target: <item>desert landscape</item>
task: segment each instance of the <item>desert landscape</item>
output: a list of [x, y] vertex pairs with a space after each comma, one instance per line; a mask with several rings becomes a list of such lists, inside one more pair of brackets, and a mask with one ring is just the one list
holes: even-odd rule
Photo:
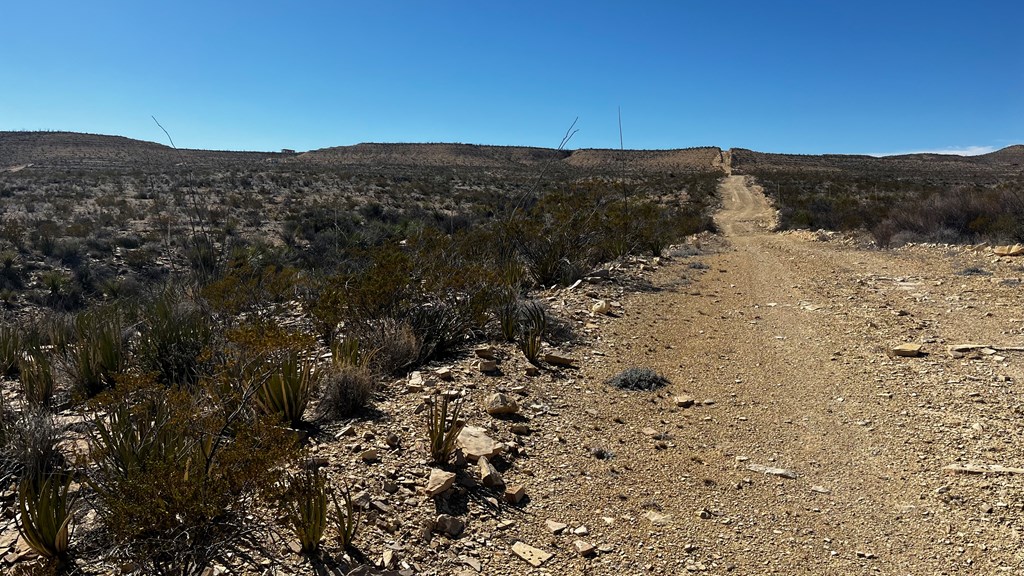
[[894, 574], [1017, 573], [1024, 569], [1024, 406], [1018, 389], [1024, 378], [1024, 145], [983, 155], [790, 155], [711, 147], [664, 150], [560, 149], [460, 144], [367, 144], [278, 153], [189, 150], [120, 137], [64, 132], [0, 132], [0, 299], [4, 305], [0, 337], [0, 568], [4, 574], [488, 574]]

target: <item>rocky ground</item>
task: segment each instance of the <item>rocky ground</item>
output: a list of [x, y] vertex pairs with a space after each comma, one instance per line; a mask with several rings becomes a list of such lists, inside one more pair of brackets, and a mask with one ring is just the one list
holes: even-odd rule
[[[338, 481], [350, 481], [364, 520], [356, 543], [368, 564], [406, 574], [893, 574], [1016, 573], [1024, 569], [1021, 541], [1024, 446], [1018, 385], [1024, 380], [1024, 258], [996, 256], [987, 248], [916, 246], [893, 251], [866, 250], [837, 236], [770, 232], [772, 209], [738, 175], [723, 180], [722, 237], [698, 239], [659, 261], [634, 261], [573, 287], [540, 295], [576, 336], [575, 347], [550, 351], [573, 362], [571, 366], [550, 365], [535, 376], [513, 345], [494, 346], [445, 365], [430, 366], [390, 386], [375, 418], [330, 426], [313, 436], [311, 449]], [[452, 478], [426, 464], [423, 397], [435, 389], [465, 393], [465, 419], [478, 439]], [[288, 537], [269, 542], [264, 556], [226, 566], [234, 572], [258, 574], [346, 573], [350, 569], [302, 559], [290, 550]], [[653, 367], [671, 382], [655, 391], [620, 390], [605, 383], [628, 367]], [[0, 540], [0, 555], [19, 556], [8, 496]], [[507, 414], [491, 415], [486, 409], [500, 391]], [[906, 343], [913, 346], [901, 357], [893, 349]], [[490, 453], [490, 467], [472, 459]], [[330, 560], [343, 556], [328, 544]]]

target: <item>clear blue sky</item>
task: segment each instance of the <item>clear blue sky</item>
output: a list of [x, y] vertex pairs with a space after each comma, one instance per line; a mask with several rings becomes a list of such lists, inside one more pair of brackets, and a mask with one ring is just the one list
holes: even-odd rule
[[47, 129], [102, 133], [165, 142], [150, 116], [155, 115], [182, 147], [247, 150], [308, 149], [362, 142], [459, 142], [554, 147], [577, 115], [579, 132], [568, 147], [619, 147], [616, 108], [621, 106], [626, 148], [671, 148], [710, 145], [796, 153], [884, 153], [971, 148], [986, 150], [1024, 141], [1024, 1], [775, 1], [445, 1], [169, 1], [5, 1], [0, 56], [0, 130]]

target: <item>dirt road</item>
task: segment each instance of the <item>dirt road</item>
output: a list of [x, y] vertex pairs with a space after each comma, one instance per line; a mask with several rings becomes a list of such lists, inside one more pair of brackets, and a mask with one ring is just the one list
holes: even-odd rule
[[[584, 362], [581, 379], [569, 381], [553, 401], [561, 412], [540, 427], [549, 431], [530, 448], [547, 475], [534, 479], [528, 525], [541, 526], [545, 517], [589, 529], [587, 539], [607, 550], [591, 561], [560, 554], [545, 568], [568, 573], [906, 574], [1017, 573], [1024, 569], [1024, 475], [950, 475], [943, 466], [970, 463], [1024, 466], [1024, 439], [1019, 392], [1024, 354], [1015, 352], [950, 357], [945, 346], [966, 341], [1020, 346], [1024, 341], [1020, 261], [999, 260], [957, 249], [924, 248], [882, 252], [859, 249], [841, 241], [820, 242], [809, 235], [770, 233], [773, 213], [762, 195], [732, 175], [721, 184], [724, 206], [717, 219], [726, 239], [720, 248], [704, 257], [678, 258], [657, 272], [654, 289], [626, 298], [621, 317], [607, 320]], [[653, 366], [674, 383], [659, 393], [621, 392], [599, 384], [626, 366]], [[923, 342], [927, 357], [898, 359], [887, 354], [893, 345]], [[569, 549], [572, 536], [554, 537], [537, 528], [532, 538], [549, 549]], [[695, 407], [676, 407], [673, 395], [694, 395]], [[762, 473], [763, 467], [782, 469], [794, 478]], [[612, 457], [595, 459], [595, 447]]]

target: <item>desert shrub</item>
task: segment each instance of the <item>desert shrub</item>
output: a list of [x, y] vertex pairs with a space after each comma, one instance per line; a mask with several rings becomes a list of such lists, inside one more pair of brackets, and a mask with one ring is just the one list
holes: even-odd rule
[[377, 382], [367, 365], [342, 364], [333, 366], [327, 369], [320, 379], [320, 394], [318, 406], [318, 412], [322, 418], [333, 419], [349, 416], [357, 413], [368, 404], [377, 389]]
[[631, 367], [610, 378], [607, 383], [617, 388], [625, 390], [650, 391], [663, 387], [669, 384], [669, 380], [652, 369], [644, 367]]
[[458, 436], [465, 424], [459, 419], [463, 401], [461, 397], [453, 396], [446, 393], [432, 395], [426, 411], [427, 419], [427, 432], [429, 444], [429, 454], [432, 462], [443, 465], [448, 463], [454, 450]]
[[61, 439], [61, 434], [54, 421], [53, 415], [48, 411], [31, 407], [16, 413], [8, 406], [0, 404], [0, 415], [4, 419], [0, 423], [0, 480], [3, 485], [13, 477], [22, 478], [40, 479], [62, 468], [64, 464], [64, 459], [57, 446]]
[[507, 342], [514, 342], [518, 334], [520, 311], [520, 303], [517, 294], [511, 291], [508, 291], [495, 300], [493, 314], [498, 324], [502, 338]]
[[197, 391], [169, 388], [150, 380], [124, 381], [101, 398], [108, 416], [96, 418], [93, 436], [93, 465], [88, 472], [88, 483], [94, 491], [97, 516], [109, 545], [120, 555], [144, 568], [145, 573], [172, 574], [199, 573], [251, 533], [243, 525], [255, 498], [273, 493], [282, 467], [294, 452], [295, 438], [277, 425], [277, 420], [260, 417], [250, 406], [252, 385], [238, 386], [225, 370], [223, 380], [208, 381]]
[[195, 302], [175, 295], [172, 290], [167, 289], [143, 306], [140, 316], [140, 336], [137, 349], [139, 363], [143, 370], [154, 373], [158, 381], [166, 385], [182, 385], [191, 387], [197, 384], [207, 367], [204, 361], [204, 352], [214, 339], [215, 327], [213, 319]]
[[375, 321], [366, 321], [352, 327], [351, 337], [356, 338], [364, 349], [375, 351], [369, 365], [370, 370], [377, 374], [402, 374], [414, 365], [420, 354], [421, 347], [415, 331], [407, 322], [390, 318], [383, 318]]

